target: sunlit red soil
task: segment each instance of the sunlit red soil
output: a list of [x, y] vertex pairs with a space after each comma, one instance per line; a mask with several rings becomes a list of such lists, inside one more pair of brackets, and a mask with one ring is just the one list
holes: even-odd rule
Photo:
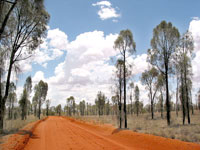
[[145, 150], [200, 150], [200, 145], [192, 143], [182, 142], [183, 141], [169, 139], [156, 136], [138, 133], [127, 130], [120, 130], [116, 129], [110, 125], [97, 125], [90, 123], [81, 122], [70, 118], [62, 117], [49, 117], [45, 120], [32, 124], [30, 124], [20, 133], [14, 135], [9, 138], [7, 143], [3, 145], [4, 149], [14, 149], [37, 150], [57, 150], [80, 149], [89, 149], [93, 150], [104, 149], [122, 149]]

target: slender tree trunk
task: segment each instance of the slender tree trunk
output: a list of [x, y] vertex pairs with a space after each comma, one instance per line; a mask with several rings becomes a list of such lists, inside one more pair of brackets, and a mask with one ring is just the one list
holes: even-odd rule
[[0, 104], [0, 133], [4, 132], [3, 131], [3, 127], [4, 113], [5, 107], [1, 102]]
[[37, 112], [37, 105], [34, 105], [34, 115], [36, 118]]
[[41, 100], [39, 100], [39, 108], [38, 113], [38, 117], [40, 120], [41, 108]]
[[131, 91], [131, 115], [133, 115], [133, 101], [132, 97], [133, 95]]
[[154, 118], [154, 113], [153, 104], [152, 91], [150, 86], [150, 94], [151, 106], [151, 116], [153, 120]]
[[127, 118], [126, 105], [126, 55], [125, 57], [126, 54], [124, 50], [124, 114], [125, 124], [125, 128], [127, 128]]
[[120, 75], [119, 79], [120, 77], [119, 82], [119, 89], [120, 87], [119, 92], [119, 110], [120, 124], [120, 128], [122, 128], [122, 110], [121, 112], [122, 108], [122, 102], [121, 104], [122, 100], [122, 77], [121, 79], [122, 73], [122, 69], [120, 65]]
[[0, 68], [0, 135], [3, 131], [3, 114], [4, 114], [2, 106], [3, 106], [2, 98], [2, 94], [1, 91], [2, 93], [1, 86], [2, 88], [1, 82], [2, 68]]
[[181, 91], [182, 93], [181, 94], [182, 106], [183, 119], [182, 123], [183, 121], [183, 126], [185, 123], [185, 102], [184, 89], [183, 81], [182, 72], [181, 74]]
[[162, 90], [160, 90], [161, 94], [161, 117], [163, 120], [163, 97]]
[[14, 106], [14, 102], [12, 102], [11, 111], [11, 119], [13, 119], [13, 112]]
[[48, 111], [48, 107], [47, 106], [46, 112], [46, 116], [50, 115], [49, 114]]
[[139, 101], [137, 99], [137, 118], [139, 114]]
[[[179, 88], [178, 88], [178, 77], [177, 77], [177, 89], [176, 89], [176, 115], [178, 117], [178, 110], [179, 110], [179, 106], [178, 106]], [[177, 75], [178, 76], [178, 75]]]
[[151, 100], [151, 111], [152, 121], [154, 118], [154, 109], [153, 104], [153, 100]]
[[[185, 82], [186, 94], [185, 92], [186, 96], [186, 102], [187, 112], [188, 124], [190, 124], [190, 107], [189, 103], [188, 90], [188, 86], [186, 82], [186, 78], [185, 77]], [[186, 75], [185, 74], [185, 76], [186, 76]]]
[[165, 63], [165, 77], [166, 81], [165, 79], [166, 83], [166, 102], [167, 116], [167, 124], [170, 125], [170, 103], [169, 96], [168, 81], [168, 65], [169, 64]]
[[192, 111], [192, 115], [194, 115], [194, 106], [192, 101], [192, 97], [191, 88], [190, 91], [190, 102]]
[[5, 95], [2, 97], [1, 95], [0, 100], [0, 106], [1, 104], [0, 109], [0, 133], [3, 132], [3, 123], [5, 108], [6, 98], [7, 100], [9, 90], [10, 82], [11, 73], [13, 64], [14, 54], [15, 54], [13, 50], [12, 49], [11, 55], [9, 67], [7, 77], [5, 91]]

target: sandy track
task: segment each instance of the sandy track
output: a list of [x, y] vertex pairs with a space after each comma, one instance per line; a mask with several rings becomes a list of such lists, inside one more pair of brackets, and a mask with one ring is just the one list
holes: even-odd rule
[[57, 150], [80, 149], [89, 149], [93, 150], [104, 149], [116, 149], [114, 150], [123, 149], [146, 150], [170, 149], [171, 150], [175, 149], [176, 150], [194, 150], [192, 149], [198, 150], [200, 149], [200, 145], [191, 143], [182, 142], [177, 140], [173, 140], [145, 134], [135, 133], [131, 131], [121, 131], [115, 130], [110, 126], [101, 126], [84, 123], [79, 122], [72, 119], [61, 117], [49, 117], [47, 120], [42, 122], [37, 126], [27, 144], [25, 147], [25, 150]]

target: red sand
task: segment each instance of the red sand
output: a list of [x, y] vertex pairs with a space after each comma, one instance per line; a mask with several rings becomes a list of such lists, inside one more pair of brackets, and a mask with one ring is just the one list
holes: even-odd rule
[[[146, 134], [137, 133], [127, 130], [118, 130], [114, 128], [110, 125], [97, 125], [89, 123], [81, 122], [70, 118], [62, 117], [49, 117], [44, 121], [42, 121], [38, 124], [37, 122], [37, 127], [32, 128], [33, 134], [30, 136], [25, 134], [23, 139], [17, 141], [18, 145], [14, 147], [9, 149], [15, 149], [20, 150], [18, 149], [33, 150], [57, 150], [80, 149], [89, 149], [93, 150], [104, 149], [122, 149], [145, 150], [200, 150], [200, 146], [199, 144], [184, 142], [178, 140], [174, 140]], [[7, 141], [11, 143], [14, 139], [18, 138], [17, 135], [14, 135]]]

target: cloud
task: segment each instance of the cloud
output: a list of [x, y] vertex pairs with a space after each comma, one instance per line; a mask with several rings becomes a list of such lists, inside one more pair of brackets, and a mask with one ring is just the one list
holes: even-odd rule
[[16, 93], [18, 101], [19, 101], [23, 92], [23, 86], [17, 86], [16, 91]]
[[200, 69], [199, 71], [200, 65], [199, 61], [200, 59], [200, 19], [197, 17], [195, 17], [190, 23], [189, 27], [189, 31], [192, 33], [194, 42], [194, 52], [195, 56], [192, 61], [193, 77], [193, 86], [195, 90], [196, 92], [199, 87], [200, 89], [200, 82], [199, 84], [200, 78]]
[[23, 74], [24, 73], [32, 71], [32, 67], [31, 62], [30, 60], [21, 60], [23, 61], [19, 61], [20, 70]]
[[36, 84], [41, 80], [45, 81], [44, 73], [41, 71], [37, 71], [33, 77], [32, 80], [33, 84]]
[[104, 6], [111, 7], [111, 3], [108, 1], [100, 1], [102, 2], [98, 2], [95, 4], [91, 4], [94, 6]]
[[68, 43], [67, 48], [67, 55], [64, 61], [57, 65], [54, 72], [54, 76], [47, 78], [44, 77], [44, 73], [41, 71], [36, 72], [33, 78], [33, 82], [36, 83], [40, 81], [41, 79], [49, 83], [49, 87], [48, 96], [52, 101], [52, 105], [56, 105], [60, 103], [64, 105], [66, 102], [66, 98], [72, 95], [76, 98], [77, 104], [80, 100], [84, 99], [89, 102], [93, 103], [96, 96], [97, 92], [101, 90], [109, 96], [110, 92], [111, 78], [113, 71], [114, 66], [109, 63], [110, 57], [116, 56], [119, 53], [113, 49], [113, 44], [118, 35], [114, 34], [104, 35], [104, 32], [100, 31], [94, 31], [92, 32], [86, 32], [81, 34], [77, 36], [75, 40]]
[[[117, 13], [116, 9], [112, 7], [112, 4], [108, 1], [102, 1], [98, 2], [94, 4], [91, 5], [94, 6], [98, 6], [100, 7], [100, 11], [99, 9], [98, 14], [101, 20], [104, 20], [112, 18], [118, 18], [121, 16], [119, 15], [121, 14]], [[113, 22], [118, 22], [116, 21], [118, 20], [114, 19]]]
[[191, 21], [189, 27], [189, 31], [192, 33], [194, 41], [194, 47], [195, 45], [194, 50], [195, 52], [200, 51], [200, 19], [196, 17], [195, 18], [195, 19]]
[[[67, 55], [65, 61], [59, 64], [55, 69], [55, 76], [49, 78], [49, 82], [53, 85], [59, 85], [62, 89], [62, 87], [68, 91], [70, 87], [72, 91], [78, 88], [78, 87], [86, 89], [87, 86], [90, 85], [88, 88], [92, 85], [96, 85], [95, 93], [98, 88], [98, 85], [108, 83], [111, 75], [113, 66], [109, 65], [107, 61], [109, 61], [110, 57], [114, 56], [118, 53], [113, 48], [114, 41], [117, 37], [117, 35], [112, 34], [105, 36], [102, 31], [95, 31], [83, 33], [77, 36], [75, 40], [69, 43]], [[84, 93], [80, 93], [85, 96], [85, 91]], [[74, 94], [75, 97], [78, 94]]]
[[135, 75], [140, 74], [146, 70], [148, 69], [149, 64], [146, 60], [147, 58], [147, 54], [140, 54], [142, 55], [137, 55], [133, 57], [129, 57], [128, 60], [127, 58], [128, 64], [132, 65], [132, 74]]
[[19, 62], [20, 68], [22, 68], [21, 71], [21, 73], [29, 72], [32, 71], [32, 64], [38, 64], [45, 68], [47, 68], [48, 62], [56, 59], [64, 55], [64, 53], [67, 49], [68, 43], [68, 36], [63, 32], [57, 28], [58, 29], [51, 29], [49, 28], [47, 32], [47, 38], [43, 39], [43, 43], [33, 52], [32, 57], [26, 60], [22, 61]]
[[[118, 56], [119, 52], [113, 49], [113, 45], [118, 35], [116, 34], [112, 34], [104, 35], [104, 32], [100, 31], [92, 31], [83, 33], [77, 36], [75, 40], [68, 43], [67, 48], [67, 54], [65, 60], [59, 64], [55, 67], [54, 75], [48, 78], [44, 78], [44, 73], [40, 71], [35, 74], [33, 78], [34, 83], [39, 82], [41, 79], [47, 81], [49, 85], [48, 98], [52, 100], [51, 104], [56, 105], [60, 104], [65, 105], [66, 103], [66, 98], [72, 95], [75, 97], [77, 104], [81, 100], [85, 99], [87, 102], [94, 103], [95, 98], [98, 91], [104, 92], [109, 99], [112, 96], [111, 87], [113, 84], [113, 71], [115, 70], [115, 66], [111, 62], [110, 58]], [[134, 71], [134, 75], [139, 74], [147, 68], [146, 59], [146, 54], [142, 54], [131, 58], [130, 59], [129, 63], [134, 63], [136, 66]], [[141, 88], [141, 100], [145, 99], [144, 91], [144, 86], [137, 82]]]
[[47, 39], [50, 40], [49, 45], [54, 48], [62, 50], [66, 50], [67, 48], [68, 42], [68, 38], [66, 34], [58, 29], [58, 28], [50, 30], [49, 30], [47, 35]]
[[194, 42], [194, 53], [195, 57], [193, 58], [192, 63], [193, 79], [192, 77], [193, 85], [193, 91], [192, 89], [193, 97], [193, 104], [195, 99], [196, 100], [195, 94], [196, 94], [200, 87], [200, 69], [199, 71], [200, 65], [199, 61], [200, 59], [200, 19], [197, 17], [193, 17], [193, 19], [190, 23], [189, 26], [189, 30], [192, 34]]

